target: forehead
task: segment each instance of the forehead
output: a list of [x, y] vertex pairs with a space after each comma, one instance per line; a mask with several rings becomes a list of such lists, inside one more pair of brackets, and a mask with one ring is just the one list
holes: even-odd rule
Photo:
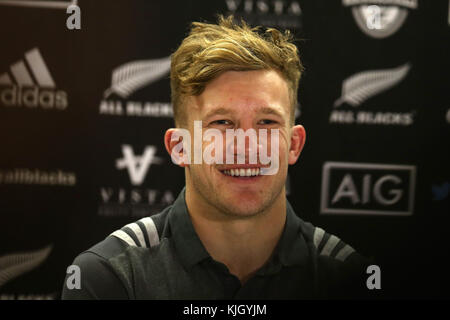
[[210, 113], [215, 109], [229, 109], [232, 113], [259, 112], [263, 111], [267, 113], [268, 109], [273, 109], [283, 116], [289, 117], [289, 92], [287, 83], [279, 73], [273, 70], [258, 70], [256, 71], [228, 71], [222, 74], [207, 85], [201, 95], [192, 98], [195, 100], [193, 111], [196, 115], [201, 117]]

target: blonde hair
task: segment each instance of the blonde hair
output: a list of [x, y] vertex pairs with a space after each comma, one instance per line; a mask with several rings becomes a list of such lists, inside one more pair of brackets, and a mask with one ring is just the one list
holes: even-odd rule
[[193, 22], [189, 34], [183, 41], [177, 50], [171, 56], [171, 94], [176, 126], [184, 125], [186, 117], [186, 111], [182, 101], [185, 96], [197, 96], [201, 94], [208, 83], [226, 71], [245, 71], [271, 69], [279, 71], [287, 82], [289, 89], [291, 105], [291, 124], [294, 124], [294, 113], [297, 100], [298, 83], [303, 69], [298, 53], [297, 47], [293, 44], [291, 35], [289, 31], [281, 32], [273, 28], [266, 29], [264, 33], [260, 32], [260, 27], [251, 28], [242, 19], [240, 25], [234, 22], [234, 16], [223, 17], [219, 15], [218, 24], [213, 24]]

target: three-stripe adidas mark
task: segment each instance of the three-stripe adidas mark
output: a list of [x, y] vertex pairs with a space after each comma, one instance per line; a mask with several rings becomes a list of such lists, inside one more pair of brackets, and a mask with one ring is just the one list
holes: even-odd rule
[[61, 90], [57, 90], [55, 82], [38, 48], [34, 48], [25, 53], [25, 59], [17, 61], [10, 66], [9, 71], [0, 74], [0, 100], [2, 105], [7, 106], [23, 106], [35, 108], [40, 107], [44, 109], [56, 108], [61, 110], [67, 108], [67, 93]]
[[[25, 59], [28, 65], [31, 70], [32, 74], [36, 80], [38, 86], [45, 87], [54, 88], [55, 84], [53, 79], [46, 65], [38, 48], [35, 48], [25, 53]], [[36, 85], [27, 69], [27, 68], [23, 60], [21, 60], [11, 65], [10, 69], [11, 73], [19, 86], [32, 86]], [[0, 75], [0, 85], [13, 85], [13, 82], [9, 76], [6, 72]]]
[[328, 235], [323, 229], [319, 227], [315, 227], [313, 238], [314, 245], [318, 250], [321, 249], [319, 253], [320, 255], [333, 257], [338, 260], [345, 261], [349, 255], [355, 251], [352, 247], [348, 245], [343, 243], [339, 238], [333, 235]]
[[146, 217], [141, 219], [136, 222], [128, 224], [122, 228], [110, 234], [110, 235], [120, 239], [125, 242], [130, 246], [135, 246], [139, 247], [148, 248], [153, 247], [158, 245], [160, 241], [157, 229], [155, 224], [151, 217]]

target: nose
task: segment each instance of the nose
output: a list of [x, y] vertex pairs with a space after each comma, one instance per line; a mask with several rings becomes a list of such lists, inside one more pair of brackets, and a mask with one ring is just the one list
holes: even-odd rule
[[241, 128], [234, 129], [228, 129], [226, 133], [226, 140], [225, 144], [226, 148], [226, 158], [228, 163], [229, 159], [233, 159], [233, 163], [244, 164], [256, 164], [258, 160], [258, 152], [259, 148], [258, 143], [258, 134], [257, 130], [252, 127], [248, 127], [244, 128]]

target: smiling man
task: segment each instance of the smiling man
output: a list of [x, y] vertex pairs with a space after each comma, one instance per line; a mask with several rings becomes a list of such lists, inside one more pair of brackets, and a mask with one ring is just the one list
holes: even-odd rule
[[[78, 256], [73, 263], [81, 269], [81, 289], [71, 289], [64, 284], [63, 299], [283, 299], [355, 297], [364, 292], [367, 261], [337, 237], [298, 218], [286, 199], [285, 184], [288, 166], [296, 163], [305, 143], [305, 129], [300, 125], [294, 125], [294, 112], [297, 101], [298, 84], [302, 69], [296, 46], [292, 43], [289, 34], [270, 29], [263, 31], [250, 28], [244, 23], [236, 24], [231, 17], [221, 18], [217, 24], [194, 23], [190, 33], [172, 56], [171, 75], [172, 100], [176, 127], [167, 131], [165, 137], [165, 147], [177, 164], [185, 168], [186, 186], [172, 205], [160, 213], [129, 224], [114, 232], [103, 241]], [[217, 161], [189, 161], [195, 158], [196, 146], [204, 155], [214, 140], [216, 147], [211, 153]], [[254, 132], [257, 138], [253, 147], [250, 134], [239, 145], [231, 133]], [[214, 139], [196, 138], [196, 121], [206, 131], [215, 132]], [[269, 152], [270, 163], [261, 163], [262, 148]], [[266, 169], [276, 162], [275, 171]], [[227, 161], [225, 155], [231, 155], [231, 161]], [[257, 161], [249, 161], [256, 154]]]

